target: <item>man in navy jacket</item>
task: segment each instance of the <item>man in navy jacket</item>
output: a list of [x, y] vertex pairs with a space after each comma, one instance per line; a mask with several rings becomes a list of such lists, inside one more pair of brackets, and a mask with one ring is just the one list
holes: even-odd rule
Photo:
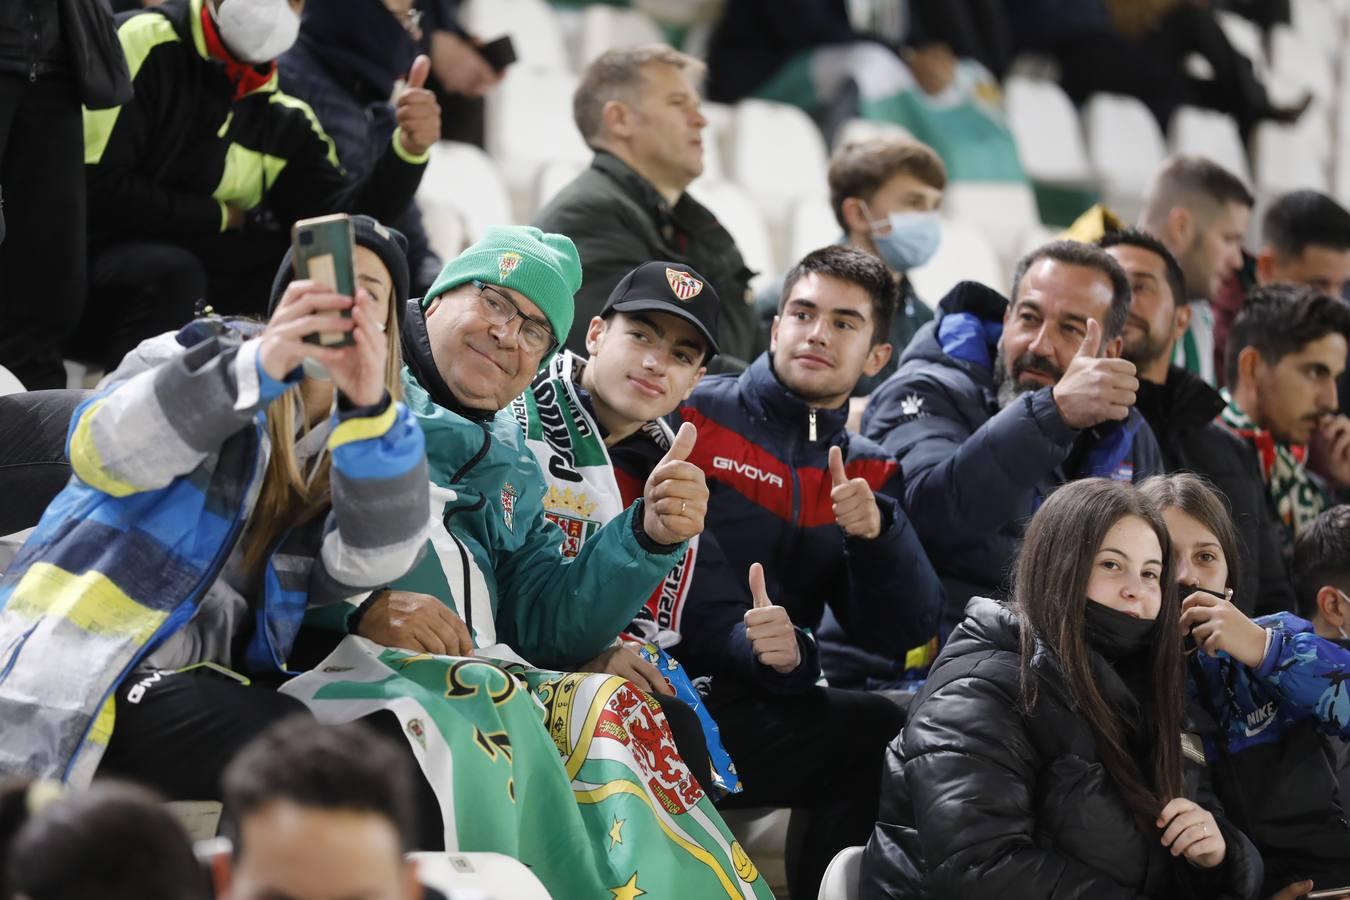
[[[892, 351], [885, 341], [898, 292], [893, 278], [878, 259], [853, 248], [834, 246], [811, 252], [789, 273], [771, 335], [771, 349], [742, 374], [705, 378], [678, 413], [700, 432], [690, 460], [705, 471], [711, 493], [705, 528], [725, 553], [731, 586], [715, 587], [713, 573], [701, 566], [681, 621], [682, 641], [675, 651], [692, 674], [712, 675], [707, 701], [746, 790], [718, 805], [814, 807], [809, 826], [791, 830], [789, 885], [793, 896], [812, 896], [834, 850], [866, 839], [876, 815], [877, 786], [884, 746], [904, 722], [900, 709], [882, 695], [818, 687], [809, 631], [818, 628], [827, 604], [855, 643], [895, 660], [935, 635], [942, 588], [901, 505], [901, 469], [881, 446], [845, 430], [848, 397], [861, 376], [879, 371]], [[780, 621], [761, 625], [770, 598], [786, 613], [802, 651], [785, 660], [775, 648]], [[763, 580], [755, 575], [753, 608], [744, 580], [755, 562], [763, 563]]]
[[907, 351], [897, 372], [873, 394], [863, 418], [862, 433], [882, 443], [905, 467], [905, 504], [946, 590], [945, 628], [959, 623], [971, 596], [1001, 596], [1026, 521], [1048, 494], [1065, 481], [1096, 476], [1136, 482], [1165, 470], [1156, 440], [1134, 405], [1139, 384], [1133, 364], [1120, 358], [1122, 333], [1131, 302], [1130, 283], [1118, 263], [1098, 247], [1058, 240], [1032, 251], [1016, 267], [1012, 304], [992, 289], [969, 282], [958, 285], [940, 302], [938, 320], [923, 327]]

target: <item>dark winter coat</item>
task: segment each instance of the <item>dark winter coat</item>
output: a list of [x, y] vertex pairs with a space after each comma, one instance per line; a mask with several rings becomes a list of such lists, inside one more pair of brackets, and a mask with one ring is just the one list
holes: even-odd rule
[[902, 358], [898, 371], [872, 394], [862, 420], [862, 434], [878, 442], [899, 459], [905, 474], [905, 506], [946, 590], [945, 626], [955, 626], [971, 596], [998, 596], [1026, 524], [1038, 506], [1055, 488], [1067, 481], [1096, 476], [1136, 482], [1163, 471], [1163, 461], [1155, 439], [1137, 410], [1125, 421], [1079, 431], [1063, 423], [1049, 387], [1026, 393], [1000, 411], [993, 376], [993, 362], [1007, 300], [994, 290], [967, 281], [957, 286], [940, 302], [938, 320], [922, 328]]
[[[1031, 666], [1040, 691], [1033, 715], [1020, 709], [1019, 624], [1012, 612], [994, 600], [975, 598], [934, 665], [926, 685], [910, 707], [908, 724], [888, 749], [879, 820], [862, 858], [862, 898], [916, 898], [995, 897], [1001, 900], [1136, 900], [1141, 897], [1255, 897], [1261, 881], [1260, 860], [1244, 837], [1216, 815], [1228, 846], [1225, 862], [1213, 870], [1197, 870], [1171, 857], [1156, 832], [1144, 833], [1103, 768], [1091, 728], [1075, 708], [1054, 657], [1042, 647]], [[1094, 657], [1096, 674], [1109, 703], [1119, 708], [1136, 705], [1128, 686], [1102, 658]]]

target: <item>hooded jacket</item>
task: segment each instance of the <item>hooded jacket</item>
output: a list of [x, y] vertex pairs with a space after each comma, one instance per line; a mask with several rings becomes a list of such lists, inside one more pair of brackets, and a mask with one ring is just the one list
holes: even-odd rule
[[[934, 637], [942, 602], [940, 584], [899, 501], [903, 488], [900, 468], [879, 445], [845, 429], [847, 409], [815, 409], [779, 381], [766, 352], [741, 374], [706, 377], [676, 414], [697, 426], [698, 439], [689, 459], [705, 471], [711, 494], [706, 524], [731, 563], [731, 571], [741, 584], [753, 561], [764, 564], [767, 590], [774, 603], [787, 609], [795, 626], [817, 629], [828, 603], [850, 640], [862, 648], [897, 658]], [[872, 541], [843, 535], [832, 512], [828, 451], [833, 445], [841, 448], [848, 478], [865, 477], [875, 494], [882, 516], [882, 533]], [[705, 604], [693, 596], [685, 615], [685, 632], [694, 627], [709, 635], [731, 633], [744, 611], [729, 604]]]
[[905, 467], [904, 504], [946, 589], [945, 626], [950, 627], [960, 620], [969, 597], [1000, 594], [1025, 525], [1041, 501], [1063, 482], [1095, 476], [1137, 482], [1164, 469], [1158, 445], [1137, 409], [1125, 421], [1078, 431], [1063, 423], [1049, 387], [1023, 394], [1003, 410], [998, 407], [993, 367], [1007, 299], [983, 285], [964, 281], [940, 302], [938, 319], [922, 328], [904, 355], [897, 372], [872, 394], [862, 420], [862, 433], [883, 446]]
[[[995, 601], [977, 597], [935, 662], [925, 685], [912, 703], [906, 727], [888, 747], [879, 820], [865, 851], [861, 869], [862, 896], [873, 898], [999, 897], [1003, 900], [1136, 900], [1141, 897], [1176, 899], [1190, 895], [1191, 879], [1204, 882], [1199, 897], [1253, 898], [1260, 883], [1260, 862], [1250, 844], [1221, 817], [1215, 816], [1228, 845], [1224, 862], [1216, 870], [1195, 870], [1171, 857], [1156, 834], [1143, 834], [1102, 765], [1091, 728], [1075, 708], [1053, 654], [1038, 646], [1031, 672], [1038, 681], [1037, 706], [1031, 715], [1021, 711], [1019, 624], [1013, 612]], [[1094, 668], [1107, 701], [1116, 707], [1136, 707], [1133, 695], [1115, 670], [1094, 653]]]
[[1167, 472], [1190, 471], [1207, 479], [1227, 500], [1243, 551], [1241, 571], [1233, 600], [1248, 616], [1292, 609], [1295, 601], [1280, 545], [1280, 527], [1254, 455], [1245, 441], [1214, 421], [1225, 406], [1222, 396], [1196, 375], [1177, 366], [1171, 366], [1165, 384], [1159, 385], [1141, 379], [1136, 404], [1157, 440]]
[[1198, 652], [1189, 657], [1188, 694], [1218, 722], [1216, 732], [1206, 736], [1205, 750], [1215, 773], [1215, 786], [1231, 817], [1253, 840], [1266, 862], [1265, 896], [1306, 877], [1324, 888], [1350, 884], [1350, 801], [1339, 784], [1346, 774], [1345, 742], [1350, 740], [1350, 642], [1320, 639], [1310, 623], [1291, 614], [1283, 613], [1256, 620], [1272, 632], [1266, 655], [1254, 670], [1223, 654], [1213, 658]]
[[408, 404], [425, 433], [433, 515], [429, 553], [414, 570], [391, 587], [434, 595], [452, 607], [468, 626], [478, 648], [502, 645], [535, 666], [570, 670], [600, 654], [625, 629], [688, 547], [684, 544], [658, 545], [641, 530], [642, 499], [600, 528], [571, 558], [561, 555], [559, 528], [544, 515], [545, 480], [510, 407], [490, 414], [460, 406], [437, 370], [419, 301], [410, 300], [401, 323], [405, 358], [404, 385]]
[[69, 430], [68, 454], [75, 476], [52, 504], [0, 582], [0, 761], [0, 774], [28, 773], [87, 784], [111, 735], [113, 716], [109, 696], [125, 676], [146, 660], [168, 669], [208, 661], [255, 673], [281, 672], [307, 605], [328, 605], [386, 583], [407, 571], [425, 544], [427, 493], [422, 434], [403, 405], [389, 402], [335, 412], [326, 444], [332, 454], [330, 511], [280, 537], [253, 588], [240, 591], [243, 580], [230, 570], [261, 487], [270, 451], [263, 415], [269, 403], [300, 379], [299, 367], [280, 383], [261, 369], [256, 325], [209, 318], [142, 343], [109, 378], [108, 386], [78, 406]]
[[90, 235], [119, 241], [137, 237], [174, 241], [226, 231], [229, 204], [248, 210], [264, 207], [281, 222], [343, 211], [365, 213], [384, 221], [395, 221], [413, 200], [426, 159], [410, 157], [396, 135], [368, 176], [351, 183], [339, 162], [333, 143], [308, 105], [278, 90], [276, 75], [238, 100], [221, 64], [209, 56], [202, 23], [203, 0], [167, 0], [162, 5], [122, 18], [117, 33], [133, 76], [134, 98], [122, 106], [84, 113]]

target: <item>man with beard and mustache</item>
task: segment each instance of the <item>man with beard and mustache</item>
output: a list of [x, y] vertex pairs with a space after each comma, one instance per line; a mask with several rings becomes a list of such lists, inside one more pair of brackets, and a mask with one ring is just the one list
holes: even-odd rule
[[1124, 329], [1122, 357], [1135, 364], [1140, 382], [1136, 405], [1156, 437], [1168, 472], [1189, 471], [1205, 477], [1227, 500], [1237, 533], [1245, 553], [1233, 601], [1247, 615], [1262, 615], [1292, 608], [1294, 597], [1280, 548], [1277, 518], [1267, 501], [1261, 473], [1245, 442], [1214, 420], [1226, 406], [1222, 396], [1196, 375], [1179, 366], [1169, 364], [1177, 341], [1186, 329], [1185, 283], [1182, 268], [1160, 240], [1146, 233], [1133, 229], [1106, 234], [1098, 243], [1126, 272], [1133, 296]]
[[1130, 299], [1129, 282], [1117, 262], [1097, 247], [1070, 241], [1054, 241], [1023, 257], [1014, 275], [1011, 304], [997, 292], [972, 282], [961, 283], [940, 302], [937, 321], [924, 326], [906, 351], [897, 372], [873, 394], [863, 418], [863, 433], [891, 450], [904, 467], [906, 508], [946, 589], [945, 625], [954, 626], [971, 596], [1004, 596], [1006, 577], [1026, 521], [1050, 492], [1067, 481], [1093, 475], [1134, 482], [1164, 471], [1160, 451], [1141, 415], [1133, 408], [1139, 384], [1134, 364], [1119, 358]]

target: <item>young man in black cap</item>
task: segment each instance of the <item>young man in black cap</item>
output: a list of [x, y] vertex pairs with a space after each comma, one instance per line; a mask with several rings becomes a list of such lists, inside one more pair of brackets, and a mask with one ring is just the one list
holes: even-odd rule
[[[549, 486], [544, 499], [545, 515], [560, 528], [562, 555], [573, 558], [588, 539], [641, 495], [648, 477], [669, 450], [675, 435], [663, 419], [691, 394], [718, 348], [718, 296], [703, 276], [682, 263], [655, 261], [641, 265], [622, 278], [599, 313], [586, 324], [584, 343], [590, 359], [562, 350], [511, 405]], [[661, 668], [638, 651], [643, 642], [665, 650], [679, 642], [679, 620], [690, 586], [696, 557], [701, 567], [705, 552], [696, 536], [669, 574], [653, 592], [623, 638], [582, 666], [581, 670], [619, 675], [660, 699], [683, 756], [704, 788], [712, 788], [709, 754], [700, 747], [703, 730], [690, 710], [670, 699], [677, 692]], [[717, 777], [728, 790], [735, 786], [723, 771]], [[682, 700], [698, 703], [696, 695], [684, 690]]]

